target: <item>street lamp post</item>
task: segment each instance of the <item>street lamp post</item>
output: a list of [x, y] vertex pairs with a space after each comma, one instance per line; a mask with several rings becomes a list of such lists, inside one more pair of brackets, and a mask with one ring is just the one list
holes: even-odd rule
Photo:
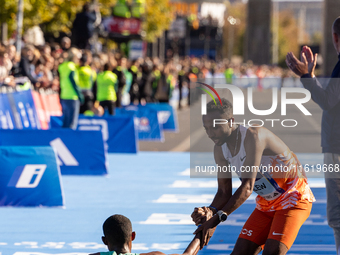
[[239, 22], [239, 20], [234, 18], [235, 17], [229, 16], [227, 19], [230, 25], [228, 31], [229, 29], [228, 38], [228, 55], [229, 61], [231, 58], [233, 53], [234, 41], [234, 26], [238, 24]]
[[16, 42], [16, 46], [17, 54], [21, 55], [21, 48], [22, 32], [23, 20], [24, 4], [24, 0], [18, 0], [18, 5], [17, 22], [17, 29]]

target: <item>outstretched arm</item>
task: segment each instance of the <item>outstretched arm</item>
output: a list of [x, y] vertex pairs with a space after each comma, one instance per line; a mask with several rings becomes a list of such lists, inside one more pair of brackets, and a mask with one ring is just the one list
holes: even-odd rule
[[[240, 186], [230, 198], [229, 201], [220, 209], [229, 215], [235, 210], [242, 205], [251, 194], [253, 190], [254, 184], [256, 178], [258, 167], [260, 164], [263, 151], [266, 146], [264, 136], [260, 131], [258, 133], [256, 130], [248, 129], [244, 144], [245, 145], [246, 155], [247, 155], [244, 163], [240, 170], [241, 170], [241, 174], [242, 182]], [[201, 248], [207, 244], [209, 240], [210, 231], [214, 229], [221, 221], [216, 213], [211, 219], [204, 223], [193, 233], [196, 234], [200, 231], [202, 231], [203, 241], [201, 244]]]
[[301, 60], [298, 60], [293, 53], [289, 52], [286, 57], [286, 62], [290, 69], [296, 74], [301, 77], [301, 81], [304, 87], [311, 92], [311, 96], [314, 101], [324, 110], [330, 110], [340, 102], [340, 84], [339, 73], [337, 77], [332, 77], [325, 90], [316, 78], [313, 78], [317, 59], [317, 55], [315, 53], [314, 57], [309, 47], [305, 46], [301, 54]]
[[[217, 211], [223, 208], [227, 203], [232, 195], [232, 176], [231, 172], [225, 171], [226, 172], [220, 171], [218, 173], [218, 186], [217, 191], [213, 200], [211, 204], [212, 208], [195, 208], [195, 209], [191, 216], [196, 225], [201, 224], [212, 217]], [[214, 151], [214, 156], [216, 164], [221, 167], [229, 167], [229, 162], [224, 158], [221, 146], [216, 146], [215, 144]], [[208, 214], [203, 212], [206, 210], [211, 210], [211, 215], [206, 215]]]

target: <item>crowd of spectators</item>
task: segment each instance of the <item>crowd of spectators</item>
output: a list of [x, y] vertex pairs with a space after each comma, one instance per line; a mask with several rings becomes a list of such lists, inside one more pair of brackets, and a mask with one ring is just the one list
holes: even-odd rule
[[[144, 58], [131, 61], [123, 55], [111, 52], [107, 53], [102, 52], [94, 54], [89, 50], [79, 50], [77, 65], [80, 67], [87, 66], [95, 73], [93, 77], [92, 96], [88, 97], [93, 103], [96, 99], [97, 87], [95, 76], [104, 71], [111, 71], [118, 77], [114, 88], [116, 95], [115, 106], [120, 106], [127, 103], [142, 104], [149, 102], [168, 102], [172, 96], [173, 90], [177, 87], [179, 91], [179, 102], [182, 98], [182, 88], [190, 88], [190, 83], [200, 81], [212, 85], [216, 84], [231, 83], [244, 87], [255, 86], [262, 90], [263, 85], [260, 81], [264, 78], [274, 78], [280, 81], [279, 86], [284, 86], [283, 78], [289, 77], [293, 79], [294, 75], [289, 70], [274, 66], [263, 65], [258, 67], [250, 62], [244, 63], [236, 63], [225, 60], [218, 62], [202, 58], [194, 58], [186, 57], [182, 59], [170, 59], [163, 62], [158, 58]], [[60, 43], [46, 44], [42, 46], [24, 45], [20, 57], [17, 53], [14, 45], [0, 46], [0, 85], [16, 87], [16, 77], [27, 77], [35, 89], [50, 89], [59, 93], [60, 89], [58, 67], [67, 60], [72, 43], [70, 38], [64, 37]], [[256, 81], [248, 82], [243, 78], [254, 79]]]

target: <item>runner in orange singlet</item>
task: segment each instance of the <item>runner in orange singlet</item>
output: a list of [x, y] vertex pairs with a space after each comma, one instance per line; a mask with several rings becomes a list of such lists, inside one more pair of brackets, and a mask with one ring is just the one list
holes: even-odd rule
[[[227, 99], [222, 99], [223, 106], [210, 102], [207, 106], [207, 115], [203, 115], [203, 124], [207, 134], [215, 143], [214, 154], [216, 164], [220, 166], [233, 166], [241, 180], [241, 186], [232, 195], [232, 172], [218, 172], [218, 190], [207, 212], [205, 208], [195, 208], [192, 217], [197, 226], [204, 220], [209, 219], [198, 228], [195, 233], [202, 231], [203, 239], [201, 243], [201, 248], [206, 245], [211, 236], [208, 230], [214, 229], [221, 221], [225, 221], [230, 214], [246, 201], [253, 191], [257, 192], [256, 207], [242, 229], [231, 255], [240, 254], [250, 255], [257, 254], [264, 248], [263, 255], [273, 254], [278, 255], [285, 255], [294, 242], [300, 228], [308, 217], [315, 199], [308, 185], [304, 170], [296, 156], [281, 139], [264, 127], [246, 127], [233, 124], [232, 104]], [[213, 124], [213, 119], [223, 119], [228, 120], [227, 124], [219, 125]]]

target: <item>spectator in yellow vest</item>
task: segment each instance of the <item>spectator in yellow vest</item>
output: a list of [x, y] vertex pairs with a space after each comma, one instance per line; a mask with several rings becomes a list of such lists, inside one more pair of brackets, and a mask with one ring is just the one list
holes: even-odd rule
[[110, 65], [108, 63], [104, 65], [104, 71], [98, 74], [97, 81], [97, 99], [99, 103], [104, 109], [108, 109], [110, 115], [114, 115], [115, 113], [115, 103], [117, 99], [115, 88], [115, 85], [117, 81], [117, 75], [112, 72], [111, 69]]
[[88, 110], [91, 110], [93, 106], [94, 97], [92, 89], [93, 89], [93, 85], [97, 77], [97, 75], [95, 71], [90, 67], [90, 65], [92, 61], [92, 56], [90, 52], [84, 52], [80, 61], [80, 67], [78, 68], [79, 76], [79, 86], [82, 93], [84, 97], [84, 102], [81, 106], [80, 108], [80, 112], [81, 114]]
[[58, 70], [60, 78], [60, 102], [62, 107], [63, 119], [63, 128], [69, 128], [76, 129], [78, 121], [79, 110], [80, 106], [80, 101], [83, 101], [83, 97], [79, 89], [79, 78], [77, 70], [77, 65], [82, 54], [75, 48], [71, 48], [68, 53], [66, 61], [59, 65]]

